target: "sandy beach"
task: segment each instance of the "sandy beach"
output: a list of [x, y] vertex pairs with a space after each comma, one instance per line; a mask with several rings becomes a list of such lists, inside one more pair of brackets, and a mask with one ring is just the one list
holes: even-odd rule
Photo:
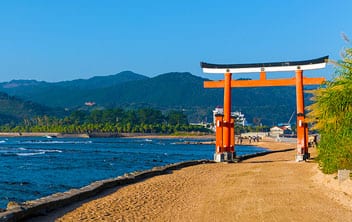
[[[163, 221], [352, 221], [352, 181], [346, 181], [339, 183], [334, 175], [323, 175], [319, 170], [314, 160], [298, 163], [294, 161], [295, 150], [278, 152], [246, 160], [240, 163], [221, 163], [205, 164], [184, 168], [165, 175], [157, 176], [132, 185], [116, 188], [107, 192], [108, 194], [97, 197], [54, 212], [46, 216], [36, 218], [30, 221]], [[271, 141], [258, 142], [257, 145], [278, 151], [296, 147], [290, 143], [279, 143]], [[314, 147], [309, 150], [313, 158], [317, 155]]]

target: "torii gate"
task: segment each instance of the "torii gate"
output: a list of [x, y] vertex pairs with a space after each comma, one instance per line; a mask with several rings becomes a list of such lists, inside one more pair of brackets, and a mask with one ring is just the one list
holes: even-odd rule
[[[322, 77], [318, 78], [311, 78], [303, 77], [303, 70], [309, 70], [325, 68], [329, 56], [319, 58], [310, 60], [289, 62], [260, 63], [254, 64], [211, 64], [201, 62], [201, 67], [205, 73], [224, 73], [225, 79], [218, 81], [204, 81], [204, 88], [224, 88], [224, 115], [216, 115], [216, 150], [214, 156], [214, 160], [218, 162], [229, 161], [233, 161], [236, 156], [235, 149], [235, 145], [234, 120], [231, 116], [231, 88], [238, 87], [254, 87], [277, 86], [287, 86], [296, 85], [297, 119], [297, 149], [296, 160], [297, 162], [305, 160], [309, 158], [308, 145], [308, 129], [307, 124], [305, 121], [303, 85], [315, 85], [323, 83], [326, 79]], [[282, 72], [284, 71], [295, 71], [296, 75], [295, 78], [285, 79], [266, 79], [266, 72]], [[232, 73], [252, 73], [255, 72], [260, 73], [260, 80], [232, 80]]]

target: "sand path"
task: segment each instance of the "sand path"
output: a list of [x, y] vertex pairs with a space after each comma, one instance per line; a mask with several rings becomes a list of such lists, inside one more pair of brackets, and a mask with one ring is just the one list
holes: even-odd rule
[[[250, 159], [236, 164], [219, 163], [215, 164], [204, 164], [185, 168], [166, 175], [159, 176], [118, 189], [110, 195], [85, 203], [61, 217], [56, 221], [352, 221], [352, 187], [350, 181], [344, 182], [343, 186], [345, 190], [341, 191], [341, 187], [329, 176], [322, 175], [317, 169], [317, 164], [313, 162], [296, 163], [294, 159], [295, 151], [286, 151]], [[265, 142], [257, 145], [269, 147], [274, 150], [292, 148], [294, 144], [282, 143], [271, 143]], [[310, 152], [314, 154], [314, 149]]]

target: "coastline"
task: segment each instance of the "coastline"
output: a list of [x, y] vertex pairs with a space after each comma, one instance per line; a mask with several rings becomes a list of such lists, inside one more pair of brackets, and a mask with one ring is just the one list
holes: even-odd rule
[[176, 135], [161, 134], [135, 133], [90, 133], [92, 134], [84, 133], [75, 133], [71, 134], [67, 133], [61, 133], [39, 132], [0, 132], [0, 137], [36, 137], [71, 138], [134, 138], [157, 139], [170, 139], [179, 138], [202, 139], [215, 139], [215, 136], [212, 134], [196, 134]]
[[75, 134], [57, 133], [39, 132], [17, 132], [19, 133], [11, 132], [0, 132], [0, 137], [44, 137], [69, 138], [89, 138], [89, 135], [87, 134]]
[[[91, 196], [90, 192], [86, 193], [85, 187], [82, 188], [65, 191], [66, 192], [57, 193], [34, 200], [28, 201], [21, 203], [11, 202], [8, 206], [4, 213], [0, 213], [0, 221], [12, 221], [6, 219], [9, 215], [12, 217], [16, 217], [17, 214], [19, 218], [23, 217], [20, 215], [28, 215], [35, 214], [36, 209], [40, 209], [46, 211], [47, 209], [51, 210], [68, 204], [66, 198], [70, 199], [81, 200], [81, 196], [85, 198]], [[145, 174], [145, 173], [149, 175], [148, 177], [156, 175], [159, 175], [160, 168], [164, 170], [161, 171], [168, 171], [175, 167], [179, 168], [195, 164], [211, 163], [214, 161], [204, 160], [194, 160], [196, 161], [185, 162], [181, 162], [161, 167], [156, 167], [150, 170], [133, 172], [134, 173], [127, 173], [122, 177], [120, 176], [116, 178], [110, 179], [105, 179], [100, 181], [96, 181], [86, 186], [89, 187], [93, 187], [91, 190], [94, 195], [111, 186], [110, 184], [118, 184], [122, 185], [132, 183], [134, 183], [134, 179], [138, 180], [136, 175]], [[178, 136], [150, 135], [139, 135], [136, 137], [130, 137], [133, 138], [149, 138], [166, 139], [173, 138], [208, 139], [214, 137], [212, 136]], [[32, 135], [41, 136], [47, 136], [49, 133], [41, 133], [37, 134], [25, 134], [20, 136], [34, 136]], [[57, 137], [59, 134], [53, 134], [51, 136]], [[134, 177], [132, 182], [130, 176]], [[82, 189], [83, 194], [79, 191], [77, 191]], [[56, 197], [60, 197], [58, 201]], [[125, 179], [128, 181], [125, 183]], [[74, 196], [80, 196], [77, 198]], [[150, 171], [152, 171], [149, 176]], [[14, 214], [14, 216], [10, 215]]]
[[[106, 220], [115, 221], [288, 221], [348, 221], [352, 216], [352, 181], [347, 181], [341, 184], [337, 183], [333, 175], [324, 175], [318, 170], [317, 163], [312, 159], [306, 162], [298, 163], [294, 161], [295, 149], [295, 144], [290, 143], [276, 142], [270, 138], [265, 141], [259, 142], [255, 145], [268, 149], [273, 152], [263, 156], [249, 158], [239, 163], [231, 164], [218, 163], [197, 165], [180, 169], [169, 174], [153, 177], [141, 182], [122, 187], [105, 196], [93, 199], [85, 203], [81, 203], [72, 209], [55, 215], [56, 221], [73, 221], [77, 220], [84, 221]], [[310, 151], [312, 158], [316, 158], [316, 149], [311, 147]], [[328, 183], [326, 178], [333, 180]]]
[[[102, 218], [106, 217], [109, 220], [129, 220], [140, 221], [144, 220], [163, 221], [177, 218], [178, 221], [214, 221], [209, 219], [218, 214], [213, 212], [211, 206], [206, 206], [210, 209], [202, 209], [215, 213], [212, 215], [205, 213], [209, 218], [204, 217], [198, 213], [200, 209], [198, 205], [203, 205], [209, 200], [217, 196], [216, 190], [222, 189], [222, 183], [215, 183], [217, 180], [222, 181], [226, 184], [230, 182], [228, 189], [232, 192], [244, 192], [239, 189], [237, 191], [236, 186], [237, 179], [246, 183], [250, 183], [253, 178], [248, 179], [247, 174], [257, 173], [262, 172], [259, 178], [270, 187], [264, 188], [281, 189], [280, 187], [271, 186], [269, 181], [265, 182], [265, 178], [279, 172], [271, 172], [280, 165], [280, 167], [294, 167], [294, 171], [303, 166], [304, 172], [310, 174], [310, 181], [314, 182], [313, 186], [316, 186], [326, 194], [330, 195], [330, 199], [343, 206], [352, 206], [346, 197], [351, 197], [352, 193], [348, 188], [351, 188], [350, 183], [344, 183], [347, 188], [341, 191], [341, 186], [331, 186], [336, 180], [329, 181], [330, 187], [326, 187], [323, 183], [327, 178], [334, 178], [330, 175], [324, 175], [318, 170], [317, 165], [313, 160], [306, 163], [296, 163], [293, 161], [294, 155], [293, 144], [275, 142], [269, 138], [265, 140], [252, 145], [258, 146], [269, 149], [271, 151], [264, 156], [258, 157], [252, 157], [238, 164], [203, 164], [186, 167], [171, 171], [164, 175], [159, 174], [144, 178], [142, 181], [127, 185], [120, 185], [114, 186], [110, 190], [106, 188], [104, 192], [98, 196], [93, 197], [84, 201], [80, 201], [73, 199], [70, 206], [66, 207], [61, 207], [57, 210], [51, 212], [44, 216], [33, 218], [27, 221], [50, 221], [62, 217], [59, 221], [73, 221], [77, 220], [88, 221], [94, 221], [98, 218]], [[206, 195], [201, 195], [202, 199], [195, 196], [191, 191], [196, 193], [211, 192]], [[262, 174], [270, 164], [276, 168], [268, 170], [269, 175]], [[255, 167], [254, 171], [246, 173], [246, 167]], [[315, 149], [310, 149], [312, 156], [316, 155]], [[224, 200], [220, 197], [219, 204], [224, 204]], [[176, 207], [176, 213], [168, 212]], [[257, 198], [262, 198], [259, 191], [253, 192], [259, 192]], [[227, 177], [235, 173], [236, 177]], [[92, 184], [101, 184], [101, 180]], [[190, 206], [184, 205], [184, 203], [190, 203]], [[226, 211], [228, 207], [221, 210]], [[220, 220], [223, 221], [233, 221], [231, 220]], [[225, 176], [221, 171], [225, 171]], [[196, 198], [190, 200], [189, 197]], [[231, 178], [236, 179], [232, 182]], [[182, 176], [178, 174], [182, 172]]]

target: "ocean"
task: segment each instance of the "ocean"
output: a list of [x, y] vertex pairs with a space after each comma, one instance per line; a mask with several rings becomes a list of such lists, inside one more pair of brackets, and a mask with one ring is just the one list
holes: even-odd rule
[[[74, 188], [79, 188], [95, 181], [120, 176], [126, 173], [143, 170], [150, 169], [156, 166], [160, 166], [183, 161], [205, 159], [213, 159], [214, 145], [184, 144], [185, 140], [192, 142], [204, 141], [205, 140], [185, 139], [143, 139], [121, 138], [50, 138], [35, 137], [31, 138], [0, 138], [0, 208], [6, 208], [7, 203], [10, 201], [22, 202], [35, 199], [55, 193], [62, 192]], [[252, 146], [236, 146], [237, 156], [264, 151], [265, 149]]]

